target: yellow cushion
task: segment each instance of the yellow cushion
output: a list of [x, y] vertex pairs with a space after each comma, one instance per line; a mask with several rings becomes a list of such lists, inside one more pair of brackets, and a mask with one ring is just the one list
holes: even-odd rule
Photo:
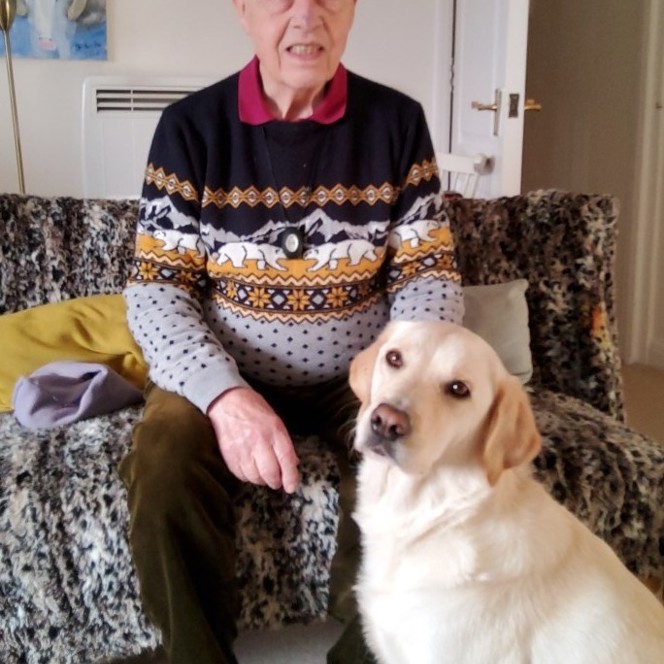
[[50, 362], [64, 360], [104, 363], [142, 390], [147, 376], [147, 366], [140, 350], [127, 328], [125, 299], [119, 295], [98, 295], [39, 306], [20, 312], [0, 315], [0, 411], [12, 410], [11, 397], [17, 379]]

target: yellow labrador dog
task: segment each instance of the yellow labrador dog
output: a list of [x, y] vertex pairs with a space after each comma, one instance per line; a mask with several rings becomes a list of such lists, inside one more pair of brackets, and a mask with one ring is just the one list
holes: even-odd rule
[[361, 404], [356, 425], [355, 447], [362, 455], [355, 517], [361, 529], [364, 553], [356, 590], [368, 642], [382, 664], [592, 664], [662, 664], [664, 660], [664, 607], [620, 562], [611, 549], [547, 494], [531, 476], [528, 466], [540, 449], [541, 442], [526, 394], [517, 379], [510, 376], [493, 350], [480, 337], [458, 326], [436, 322], [400, 322], [390, 324], [374, 344], [358, 355], [351, 366], [350, 383]]

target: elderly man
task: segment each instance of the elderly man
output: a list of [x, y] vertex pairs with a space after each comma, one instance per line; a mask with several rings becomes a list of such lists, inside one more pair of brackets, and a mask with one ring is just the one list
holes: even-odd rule
[[[407, 96], [347, 71], [340, 63], [354, 16], [355, 0], [233, 0], [241, 23], [255, 46], [255, 57], [242, 71], [167, 108], [157, 128], [149, 156], [139, 216], [134, 266], [125, 292], [130, 326], [151, 367], [143, 419], [135, 430], [133, 447], [119, 467], [128, 490], [131, 516], [130, 540], [146, 610], [161, 630], [169, 659], [176, 664], [235, 663], [232, 649], [238, 600], [235, 583], [233, 497], [241, 481], [293, 492], [299, 484], [298, 457], [290, 435], [317, 432], [338, 450], [343, 476], [341, 541], [332, 569], [333, 606], [337, 615], [352, 618], [352, 552], [358, 548], [349, 514], [354, 480], [340, 432], [355, 412], [346, 382], [351, 358], [370, 343], [390, 319], [441, 319], [460, 322], [463, 306], [451, 235], [441, 212], [440, 186], [431, 141], [421, 106]], [[347, 645], [330, 659], [361, 661], [362, 648]]]

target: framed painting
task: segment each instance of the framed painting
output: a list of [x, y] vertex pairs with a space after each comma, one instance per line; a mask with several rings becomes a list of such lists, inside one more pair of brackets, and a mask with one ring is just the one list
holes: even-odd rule
[[[13, 57], [38, 58], [42, 59], [105, 60], [107, 56], [107, 41], [106, 0], [17, 0], [17, 8], [16, 17], [9, 33]], [[4, 55], [4, 44], [0, 39], [0, 55]]]

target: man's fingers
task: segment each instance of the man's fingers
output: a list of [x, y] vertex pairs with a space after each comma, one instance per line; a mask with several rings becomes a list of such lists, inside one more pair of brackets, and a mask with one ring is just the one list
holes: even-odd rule
[[289, 435], [285, 430], [281, 431], [277, 429], [273, 434], [272, 439], [266, 447], [261, 446], [254, 451], [254, 459], [257, 470], [264, 483], [275, 490], [283, 487], [288, 493], [292, 493], [299, 484], [299, 473], [297, 468], [299, 461]]
[[300, 473], [297, 464], [287, 464], [282, 467], [282, 484], [283, 488], [286, 493], [294, 493], [300, 484]]
[[238, 456], [234, 455], [232, 450], [226, 449], [220, 450], [227, 468], [237, 479], [243, 482], [249, 481], [246, 473], [243, 467], [242, 459]]
[[213, 402], [207, 412], [214, 428], [221, 453], [229, 469], [238, 479], [261, 485], [266, 484], [273, 489], [283, 488], [290, 493], [298, 487], [300, 478], [297, 466], [299, 462], [289, 434], [283, 423], [263, 397], [249, 388], [239, 387], [227, 392]]
[[281, 488], [282, 484], [282, 474], [280, 465], [274, 452], [271, 446], [256, 452], [253, 459], [257, 474], [264, 484], [275, 490]]
[[288, 434], [284, 435], [276, 431], [274, 439], [274, 452], [281, 471], [281, 485], [287, 493], [293, 493], [298, 487], [300, 483], [300, 475], [298, 467], [299, 461], [292, 442]]

